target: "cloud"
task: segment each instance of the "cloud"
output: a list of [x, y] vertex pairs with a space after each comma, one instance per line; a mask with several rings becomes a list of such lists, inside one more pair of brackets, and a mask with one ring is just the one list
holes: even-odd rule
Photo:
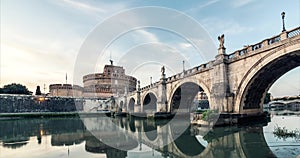
[[1, 52], [3, 52], [1, 55], [1, 76], [2, 84], [6, 84], [14, 82], [21, 83], [27, 85], [32, 91], [38, 85], [48, 84], [53, 83], [62, 83], [64, 74], [67, 72], [72, 73], [72, 59], [66, 57], [61, 55], [50, 54], [46, 55], [33, 48], [27, 48], [26, 46], [10, 45], [6, 43], [2, 42], [1, 45]]
[[181, 49], [185, 49], [190, 48], [193, 46], [189, 43], [184, 43], [182, 42], [178, 44]]
[[165, 66], [167, 70], [167, 76], [180, 72], [182, 69], [182, 64], [181, 66], [182, 61], [186, 59], [184, 55], [172, 45], [162, 43], [152, 42], [148, 42], [150, 43], [145, 43], [138, 45], [127, 51], [128, 52], [119, 58], [118, 64], [122, 65], [126, 69], [127, 74], [135, 76], [139, 81], [140, 79], [143, 86], [147, 85], [150, 77], [153, 77], [153, 82], [158, 81], [160, 76], [160, 67]]
[[[37, 84], [41, 85], [45, 84], [58, 83], [62, 82], [66, 72], [71, 76], [73, 72], [73, 67], [75, 59], [77, 53], [82, 40], [81, 37], [77, 36], [76, 34], [56, 35], [55, 38], [49, 35], [45, 36], [40, 36], [24, 33], [26, 32], [20, 33], [19, 31], [6, 29], [4, 33], [1, 36], [1, 76], [2, 83], [8, 83], [15, 82], [22, 83], [28, 85], [31, 90], [34, 90]], [[69, 81], [71, 81], [73, 77], [69, 77]]]
[[146, 30], [142, 29], [138, 29], [136, 30], [130, 31], [126, 33], [119, 37], [114, 41], [108, 47], [102, 54], [100, 52], [99, 54], [97, 62], [99, 64], [96, 64], [95, 71], [101, 71], [105, 64], [108, 64], [109, 59], [112, 58], [112, 60], [116, 62], [114, 63], [118, 63], [118, 62], [122, 56], [126, 55], [127, 52], [132, 49], [138, 45], [146, 43], [159, 43], [160, 41], [157, 35], [156, 34]]
[[192, 12], [196, 12], [203, 8], [210, 6], [218, 2], [220, 0], [208, 0], [207, 2], [199, 4], [200, 5], [196, 5], [196, 7], [192, 8], [191, 8], [184, 12], [190, 12], [188, 13]]
[[103, 13], [108, 11], [104, 9], [99, 7], [95, 7], [95, 6], [80, 2], [76, 1], [68, 0], [62, 0], [66, 3], [72, 6], [81, 10], [96, 12], [100, 12]]
[[141, 30], [137, 30], [136, 32], [138, 35], [140, 40], [145, 40], [147, 42], [159, 42], [159, 40], [157, 36], [155, 34], [145, 30], [139, 29]]
[[242, 7], [246, 5], [255, 1], [256, 0], [233, 0], [232, 3], [231, 3], [234, 8], [237, 8]]
[[223, 33], [227, 35], [236, 35], [241, 33], [248, 32], [252, 31], [253, 29], [252, 27], [244, 26], [240, 24], [236, 21], [232, 20], [216, 18], [207, 18], [201, 21], [201, 22], [204, 26], [209, 32], [212, 32], [220, 34]]
[[92, 1], [85, 1], [67, 0], [62, 0], [64, 1], [59, 1], [58, 4], [65, 7], [65, 6], [70, 7], [71, 7], [82, 12], [88, 13], [88, 14], [97, 16], [97, 17], [101, 16], [101, 18], [105, 18], [107, 15], [113, 12], [118, 11], [125, 9], [127, 5], [126, 4], [125, 2], [103, 3], [105, 2], [97, 1], [98, 2]]

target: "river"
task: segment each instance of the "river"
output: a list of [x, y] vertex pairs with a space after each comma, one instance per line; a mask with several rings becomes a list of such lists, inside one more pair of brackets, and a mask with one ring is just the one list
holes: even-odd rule
[[284, 138], [274, 135], [273, 132], [276, 127], [285, 127], [288, 131], [295, 130], [300, 130], [300, 115], [280, 115], [272, 114], [270, 122], [253, 125], [226, 127], [218, 127], [211, 129], [208, 133], [204, 132], [202, 127], [194, 126], [188, 126], [181, 133], [179, 129], [185, 128], [184, 124], [178, 123], [172, 125], [167, 120], [161, 121], [149, 120], [130, 118], [87, 117], [83, 118], [74, 117], [56, 118], [47, 118], [0, 120], [0, 157], [3, 158], [49, 158], [58, 157], [65, 158], [70, 157], [74, 158], [91, 157], [108, 157], [112, 158], [133, 157], [224, 157], [232, 158], [233, 157], [296, 157], [300, 155], [300, 137], [288, 137]]

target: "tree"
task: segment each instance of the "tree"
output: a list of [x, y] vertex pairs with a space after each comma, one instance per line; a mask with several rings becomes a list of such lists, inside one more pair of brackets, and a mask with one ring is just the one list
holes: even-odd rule
[[35, 95], [41, 95], [41, 93], [40, 86], [37, 86], [36, 90]]
[[2, 88], [1, 93], [4, 94], [22, 94], [31, 95], [32, 93], [32, 92], [28, 90], [26, 86], [19, 84], [14, 83], [6, 85]]

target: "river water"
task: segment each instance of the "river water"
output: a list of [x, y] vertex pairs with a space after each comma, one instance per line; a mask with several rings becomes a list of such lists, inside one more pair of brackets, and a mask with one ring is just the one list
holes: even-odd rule
[[[42, 157], [47, 158], [59, 157], [63, 158], [101, 157], [119, 158], [126, 157], [214, 157], [218, 158], [225, 157], [285, 157], [290, 158], [300, 156], [300, 137], [293, 137], [281, 138], [273, 134], [274, 128], [279, 127], [284, 127], [289, 130], [300, 130], [300, 115], [280, 115], [272, 114], [270, 122], [253, 125], [228, 127], [219, 127], [212, 129], [207, 133], [203, 132], [202, 127], [194, 126], [188, 126], [184, 132], [178, 132], [181, 127], [180, 122], [170, 126], [167, 121], [159, 121], [130, 118], [89, 117], [81, 118], [51, 118], [29, 119], [0, 120], [0, 158], [40, 158]], [[173, 137], [178, 139], [170, 139]]]

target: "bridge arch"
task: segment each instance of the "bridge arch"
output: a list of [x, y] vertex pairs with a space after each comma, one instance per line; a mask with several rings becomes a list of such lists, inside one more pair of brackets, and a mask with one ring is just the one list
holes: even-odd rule
[[[171, 112], [175, 112], [173, 111], [174, 106], [177, 107], [174, 104], [175, 98], [181, 90], [183, 87], [184, 91], [189, 95], [186, 97], [186, 101], [190, 103], [192, 101], [199, 91], [203, 91], [207, 96], [207, 99], [210, 103], [210, 91], [208, 87], [199, 79], [191, 78], [188, 78], [184, 79], [175, 84], [174, 88], [171, 91], [168, 101], [169, 101], [168, 106], [168, 110], [169, 108]], [[190, 94], [191, 93], [193, 94]]]
[[134, 112], [135, 99], [134, 98], [130, 98], [128, 105], [128, 112]]
[[143, 98], [142, 101], [143, 105], [142, 103], [143, 107], [143, 112], [150, 113], [148, 114], [155, 113], [157, 110], [157, 95], [154, 93], [150, 91], [151, 92], [146, 93], [142, 98]]
[[287, 72], [299, 66], [300, 66], [300, 44], [293, 44], [289, 43], [279, 47], [273, 51], [271, 51], [259, 60], [250, 68], [246, 74], [242, 79], [239, 86], [238, 86], [236, 99], [234, 105], [235, 105], [234, 110], [235, 112], [244, 113], [256, 113], [262, 111], [263, 99], [265, 98], [266, 94], [273, 83]]

